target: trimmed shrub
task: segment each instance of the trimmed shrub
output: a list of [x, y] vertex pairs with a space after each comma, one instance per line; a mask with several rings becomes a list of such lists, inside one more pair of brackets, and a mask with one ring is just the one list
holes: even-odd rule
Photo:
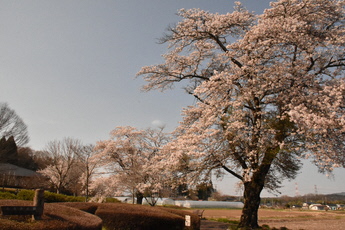
[[31, 201], [33, 200], [35, 195], [35, 191], [31, 190], [20, 190], [17, 195], [17, 199], [22, 200], [30, 200], [28, 201], [32, 200]]
[[64, 195], [45, 191], [44, 194], [44, 196], [45, 202], [49, 203], [58, 202], [63, 202], [65, 201], [64, 196]]
[[64, 205], [84, 211], [91, 214], [95, 214], [97, 209], [98, 209], [99, 204], [97, 203], [89, 203], [83, 202], [85, 203], [75, 202], [68, 202], [66, 203], [61, 203], [59, 204]]
[[163, 229], [168, 230], [182, 230], [184, 227], [184, 218], [167, 212], [162, 211], [156, 208], [144, 206], [125, 204], [117, 204], [116, 206], [113, 204], [101, 204], [95, 214], [100, 217], [103, 221], [104, 227], [109, 230], [122, 229], [150, 230], [159, 230]]
[[[103, 226], [108, 230], [119, 229], [124, 230], [128, 229], [143, 230], [184, 230], [182, 229], [195, 230], [200, 229], [200, 224], [199, 217], [192, 213], [186, 211], [175, 209], [158, 207], [154, 207], [138, 205], [118, 203], [61, 203], [61, 204], [76, 208], [91, 213], [93, 213], [98, 216], [103, 220]], [[192, 227], [185, 227], [185, 215], [190, 215], [192, 220]]]
[[67, 196], [67, 195], [53, 193], [51, 192], [46, 191], [44, 192], [45, 202], [49, 203], [60, 202], [83, 202], [85, 199], [82, 197]]
[[74, 196], [65, 196], [66, 198], [65, 197], [65, 202], [85, 202], [85, 198], [84, 197]]
[[105, 198], [105, 202], [108, 203], [121, 203], [121, 201], [117, 200], [119, 199], [113, 198], [107, 197], [109, 198]]
[[[45, 191], [44, 194], [45, 202], [49, 203], [60, 202], [84, 202], [86, 198], [82, 197], [68, 196], [66, 195], [53, 193], [51, 192]], [[0, 199], [9, 199], [28, 200], [33, 201], [35, 195], [35, 191], [33, 190], [20, 190], [16, 195], [10, 192], [0, 192]]]
[[0, 200], [5, 199], [16, 199], [17, 198], [16, 195], [10, 192], [0, 192]]
[[102, 221], [99, 217], [77, 209], [58, 204], [48, 204], [48, 206], [46, 209], [47, 215], [57, 215], [58, 219], [66, 221], [75, 225], [75, 228], [69, 228], [67, 229], [84, 230], [101, 230], [102, 228]]

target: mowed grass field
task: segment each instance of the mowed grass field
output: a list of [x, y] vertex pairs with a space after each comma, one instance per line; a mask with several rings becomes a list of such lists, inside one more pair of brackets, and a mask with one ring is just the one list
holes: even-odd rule
[[[279, 229], [281, 227], [285, 227], [292, 230], [338, 230], [345, 229], [345, 211], [320, 211], [298, 210], [283, 210], [263, 209], [259, 209], [259, 225], [269, 225], [271, 229], [274, 227]], [[241, 210], [212, 209], [205, 209], [203, 216], [207, 219], [217, 219], [224, 218], [232, 220], [239, 220], [241, 215]]]

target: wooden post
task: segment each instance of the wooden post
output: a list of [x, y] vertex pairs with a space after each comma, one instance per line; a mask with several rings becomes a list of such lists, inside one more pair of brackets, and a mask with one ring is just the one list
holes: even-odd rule
[[36, 212], [33, 216], [34, 221], [35, 220], [38, 220], [42, 218], [44, 207], [44, 190], [42, 189], [36, 189], [35, 194], [33, 205], [34, 206], [36, 207]]

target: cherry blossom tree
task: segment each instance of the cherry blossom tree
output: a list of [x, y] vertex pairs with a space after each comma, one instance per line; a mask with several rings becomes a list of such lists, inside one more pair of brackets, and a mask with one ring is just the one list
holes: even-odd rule
[[99, 155], [97, 157], [102, 159], [104, 165], [112, 175], [112, 180], [117, 182], [117, 187], [124, 192], [130, 192], [136, 195], [137, 199], [137, 203], [141, 204], [144, 195], [150, 197], [148, 201], [151, 205], [154, 205], [156, 201], [157, 195], [164, 186], [165, 176], [159, 169], [156, 164], [162, 160], [160, 152], [162, 146], [166, 144], [168, 140], [168, 136], [164, 133], [162, 129], [158, 130], [149, 129], [141, 130], [127, 126], [125, 127], [116, 127], [111, 133], [111, 137], [109, 140], [99, 141], [97, 144], [96, 149], [100, 151]]
[[51, 184], [55, 188], [57, 193], [61, 193], [62, 189], [66, 188], [69, 184], [78, 182], [79, 175], [71, 175], [73, 174], [81, 172], [74, 167], [77, 162], [78, 155], [81, 150], [81, 145], [80, 141], [75, 139], [70, 138], [66, 138], [61, 141], [52, 141], [48, 143], [44, 151], [51, 161], [49, 165], [43, 169], [38, 172], [50, 179]]
[[271, 4], [271, 8], [264, 11], [263, 15], [255, 15], [247, 11], [240, 3], [236, 3], [235, 11], [227, 14], [210, 13], [199, 9], [180, 10], [179, 15], [183, 19], [175, 26], [170, 28], [161, 41], [169, 44], [169, 52], [164, 55], [165, 63], [142, 68], [138, 75], [143, 77], [149, 83], [143, 88], [147, 91], [157, 89], [162, 91], [172, 88], [179, 82], [184, 81], [185, 90], [196, 98], [197, 102], [183, 111], [184, 119], [176, 131], [177, 140], [168, 145], [171, 156], [168, 161], [171, 167], [180, 167], [181, 161], [188, 169], [188, 180], [195, 181], [210, 178], [212, 172], [229, 173], [240, 180], [244, 187], [244, 206], [239, 226], [248, 229], [258, 229], [258, 210], [260, 202], [260, 194], [264, 187], [273, 189], [278, 187], [282, 179], [286, 178], [290, 179], [294, 178], [301, 165], [300, 159], [310, 158], [322, 172], [331, 172], [333, 167], [345, 167], [344, 143], [345, 137], [345, 97], [345, 84], [344, 77], [345, 55], [344, 0], [280, 0]]
[[98, 177], [94, 178], [91, 182], [89, 188], [93, 195], [91, 199], [90, 198], [90, 202], [101, 202], [105, 201], [106, 197], [108, 197], [121, 196], [123, 191], [126, 189], [121, 187], [121, 182], [116, 180], [117, 178], [114, 179], [113, 177], [99, 174]]

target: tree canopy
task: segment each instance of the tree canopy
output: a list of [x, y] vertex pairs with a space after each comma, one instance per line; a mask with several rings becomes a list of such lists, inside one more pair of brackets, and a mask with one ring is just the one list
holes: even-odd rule
[[189, 179], [194, 180], [210, 177], [216, 169], [220, 173], [227, 172], [239, 179], [244, 184], [244, 200], [245, 204], [241, 218], [240, 227], [257, 229], [257, 212], [260, 202], [260, 193], [264, 187], [275, 189], [284, 178], [294, 178], [300, 167], [300, 159], [309, 158], [319, 167], [320, 171], [331, 171], [335, 167], [345, 167], [344, 143], [345, 133], [345, 83], [344, 79], [345, 61], [345, 23], [344, 1], [304, 0], [282, 0], [271, 3], [271, 8], [264, 11], [263, 15], [255, 15], [247, 11], [240, 3], [236, 3], [235, 12], [224, 14], [212, 13], [197, 9], [180, 10], [178, 15], [183, 19], [173, 27], [170, 27], [161, 41], [169, 44], [169, 51], [164, 56], [164, 64], [143, 67], [139, 73], [148, 83], [143, 90], [164, 90], [172, 88], [177, 82], [186, 81], [185, 90], [197, 99], [197, 103], [183, 110], [184, 117], [183, 121], [175, 133], [177, 138], [169, 147], [171, 155], [170, 164], [179, 167], [182, 158], [188, 159]]

